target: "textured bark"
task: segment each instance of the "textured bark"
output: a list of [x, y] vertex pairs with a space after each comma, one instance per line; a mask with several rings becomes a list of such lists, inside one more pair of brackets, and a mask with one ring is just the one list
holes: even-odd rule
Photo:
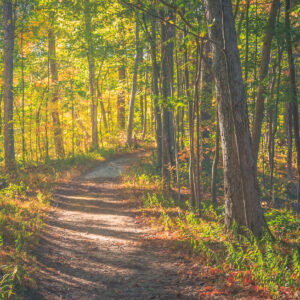
[[15, 164], [14, 136], [13, 111], [13, 62], [14, 40], [14, 27], [12, 5], [12, 1], [6, 0], [3, 3], [3, 17], [4, 39], [4, 60], [3, 83], [3, 92], [4, 114], [4, 143], [5, 161], [5, 165], [8, 170], [13, 168]]
[[135, 31], [136, 43], [136, 53], [134, 65], [133, 75], [131, 92], [131, 96], [129, 106], [128, 122], [127, 131], [127, 144], [132, 147], [132, 137], [134, 121], [134, 111], [135, 99], [137, 88], [137, 84], [138, 66], [141, 56], [141, 49], [139, 39], [139, 30], [138, 21], [136, 21]]
[[[97, 100], [98, 100], [100, 104], [101, 114], [103, 121], [105, 129], [107, 130], [108, 126], [107, 120], [105, 107], [103, 101], [102, 95], [99, 85], [99, 77], [101, 73], [100, 72], [99, 70], [99, 74], [97, 78]], [[101, 134], [100, 135], [101, 137]]]
[[[204, 64], [202, 64], [201, 77], [201, 97], [200, 102], [201, 102], [200, 106], [201, 116], [202, 138], [202, 146], [201, 144], [202, 151], [202, 155], [203, 159], [201, 163], [201, 168], [209, 170], [211, 166], [210, 157], [210, 152], [209, 150], [210, 146], [209, 141], [210, 143], [210, 135], [209, 126], [211, 118], [212, 98], [212, 79], [209, 73], [205, 68]], [[205, 41], [204, 48], [204, 53], [206, 60], [211, 68], [210, 47], [210, 43]]]
[[271, 124], [272, 124], [271, 128], [272, 128], [270, 139], [271, 142], [270, 147], [270, 186], [272, 203], [274, 204], [275, 202], [274, 180], [274, 167], [275, 147], [275, 138], [277, 130], [278, 116], [278, 108], [280, 93], [281, 73], [281, 67], [282, 51], [279, 47], [279, 44], [278, 47], [278, 75], [277, 79], [276, 98], [274, 110], [274, 112], [272, 112]]
[[97, 110], [96, 89], [96, 85], [95, 68], [94, 49], [94, 45], [93, 41], [91, 24], [90, 5], [89, 0], [85, 0], [84, 3], [85, 30], [85, 37], [87, 45], [87, 56], [89, 68], [89, 87], [91, 102], [91, 128], [92, 134], [91, 149], [94, 150], [99, 147], [98, 135], [97, 116]]
[[285, 131], [287, 139], [287, 157], [286, 161], [287, 165], [287, 175], [289, 179], [292, 179], [293, 177], [292, 162], [292, 145], [293, 141], [292, 124], [292, 106], [290, 102], [286, 102], [285, 105], [285, 113], [284, 117], [285, 127]]
[[[184, 63], [185, 67], [184, 72], [184, 76], [185, 86], [186, 96], [188, 100], [188, 112], [189, 134], [189, 143], [190, 147], [189, 156], [189, 181], [191, 192], [191, 199], [190, 204], [193, 208], [194, 207], [196, 202], [195, 191], [195, 179], [194, 168], [195, 164], [194, 153], [194, 111], [193, 102], [191, 98], [190, 97], [190, 86], [188, 60], [188, 53], [186, 45], [185, 44], [184, 55]], [[187, 36], [187, 30], [185, 27], [184, 34], [184, 38], [188, 37]]]
[[257, 97], [255, 105], [255, 109], [254, 122], [252, 130], [252, 146], [255, 162], [257, 162], [258, 156], [260, 139], [261, 135], [261, 129], [263, 120], [264, 112], [265, 90], [265, 79], [268, 73], [269, 64], [271, 47], [276, 18], [279, 8], [280, 4], [280, 0], [273, 0], [272, 3], [264, 38], [260, 68], [259, 75], [259, 84]]
[[217, 122], [216, 134], [215, 143], [215, 154], [212, 166], [212, 173], [211, 178], [212, 176], [211, 182], [211, 186], [212, 202], [215, 204], [217, 204], [217, 174], [219, 158], [220, 138], [219, 122]]
[[[175, 33], [174, 27], [168, 23], [161, 21], [161, 72], [162, 90], [163, 108], [162, 141], [162, 168], [163, 182], [169, 185], [170, 183], [170, 174], [169, 167], [174, 165], [175, 157], [174, 122], [174, 116], [172, 111], [169, 106], [169, 98], [173, 96], [173, 77], [174, 69], [173, 52], [174, 44], [173, 40]], [[176, 21], [175, 20], [174, 13], [170, 10], [165, 11], [161, 9], [160, 16], [162, 19], [167, 18], [172, 22]]]
[[64, 151], [63, 137], [59, 114], [58, 105], [59, 94], [58, 79], [58, 74], [56, 58], [55, 39], [55, 34], [53, 26], [51, 26], [48, 32], [49, 54], [49, 63], [51, 78], [51, 84], [50, 88], [51, 94], [51, 112], [53, 124], [53, 131], [55, 147], [56, 154], [58, 158], [63, 158], [65, 154]]
[[119, 67], [118, 73], [119, 77], [119, 85], [121, 86], [119, 92], [118, 91], [117, 107], [118, 111], [117, 112], [117, 119], [119, 128], [124, 129], [125, 127], [125, 96], [124, 87], [126, 75], [126, 72], [125, 65], [122, 63]]
[[287, 49], [289, 65], [289, 74], [291, 87], [292, 103], [293, 127], [294, 131], [294, 135], [295, 145], [297, 153], [297, 172], [298, 178], [297, 193], [298, 213], [300, 213], [300, 147], [299, 124], [299, 115], [297, 97], [297, 91], [296, 76], [294, 60], [292, 48], [291, 35], [291, 30], [289, 12], [290, 8], [290, 0], [286, 0], [285, 22], [286, 26], [286, 33]]
[[156, 19], [152, 16], [151, 23], [151, 38], [150, 47], [151, 47], [150, 51], [151, 55], [152, 71], [152, 91], [154, 106], [155, 117], [156, 123], [156, 139], [157, 147], [158, 165], [161, 166], [162, 162], [162, 129], [161, 110], [159, 105], [158, 102], [159, 93], [158, 82], [159, 73], [157, 61], [157, 57], [156, 36]]
[[256, 181], [256, 168], [251, 147], [251, 140], [249, 128], [246, 98], [243, 83], [241, 66], [238, 48], [233, 14], [230, 0], [205, 0], [205, 4], [207, 12], [207, 17], [209, 25], [209, 38], [213, 40], [212, 47], [213, 68], [215, 76], [220, 130], [223, 152], [223, 157], [225, 188], [225, 221], [227, 228], [235, 221], [239, 226], [243, 225], [249, 228], [256, 237], [261, 237], [267, 225], [265, 221], [262, 209], [260, 205]]

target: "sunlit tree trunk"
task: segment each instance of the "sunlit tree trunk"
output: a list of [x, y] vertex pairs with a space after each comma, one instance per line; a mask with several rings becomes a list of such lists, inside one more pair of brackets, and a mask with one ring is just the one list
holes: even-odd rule
[[51, 112], [53, 124], [53, 132], [55, 148], [56, 154], [58, 158], [63, 158], [65, 154], [64, 152], [63, 135], [61, 126], [60, 121], [58, 105], [59, 96], [58, 75], [56, 56], [55, 34], [54, 29], [52, 24], [48, 31], [49, 55], [49, 62], [51, 78], [51, 84], [50, 88], [51, 98]]
[[280, 4], [280, 0], [273, 0], [270, 11], [269, 15], [268, 22], [265, 33], [262, 52], [259, 75], [259, 84], [257, 97], [255, 105], [255, 110], [254, 121], [252, 131], [252, 148], [255, 161], [256, 163], [258, 158], [259, 146], [261, 134], [261, 130], [264, 113], [265, 89], [265, 79], [268, 73], [269, 64], [271, 47], [276, 18], [279, 8]]
[[291, 179], [293, 178], [292, 161], [292, 145], [293, 141], [292, 124], [292, 106], [290, 102], [286, 102], [285, 105], [284, 124], [285, 122], [285, 131], [287, 139], [287, 156], [286, 160], [287, 168], [287, 176], [290, 180]]
[[256, 166], [253, 157], [249, 127], [247, 105], [242, 76], [241, 64], [239, 54], [233, 14], [230, 0], [205, 0], [210, 39], [214, 41], [212, 48], [213, 69], [215, 74], [217, 99], [218, 103], [218, 111], [223, 154], [225, 197], [225, 222], [227, 227], [230, 227], [234, 221], [239, 225], [243, 225], [249, 228], [256, 237], [261, 237], [267, 227], [259, 200], [258, 191], [256, 181]]
[[300, 213], [300, 147], [299, 124], [299, 115], [298, 106], [297, 93], [296, 74], [293, 54], [291, 37], [291, 33], [290, 18], [289, 11], [291, 7], [290, 0], [286, 0], [285, 20], [286, 28], [286, 34], [287, 48], [289, 67], [289, 72], [291, 89], [292, 103], [293, 126], [294, 132], [294, 137], [297, 154], [297, 172], [298, 178], [297, 193], [298, 209], [298, 213]]
[[90, 5], [89, 0], [85, 0], [84, 3], [85, 30], [85, 36], [88, 48], [87, 54], [89, 69], [89, 87], [91, 102], [91, 125], [92, 133], [91, 150], [96, 150], [99, 146], [98, 137], [97, 114], [97, 106], [96, 91], [96, 87], [95, 66], [94, 49], [93, 34], [91, 24]]
[[135, 33], [136, 39], [136, 54], [134, 66], [132, 83], [131, 96], [129, 106], [128, 124], [127, 131], [127, 143], [130, 147], [132, 144], [132, 139], [134, 120], [134, 107], [137, 88], [137, 84], [138, 66], [141, 56], [141, 49], [139, 39], [139, 27], [137, 19], [136, 21]]
[[4, 113], [4, 143], [5, 161], [5, 165], [8, 170], [14, 168], [15, 164], [14, 134], [13, 111], [13, 67], [14, 35], [14, 27], [13, 16], [12, 1], [4, 0], [3, 3], [3, 17], [4, 39], [4, 58], [3, 85], [3, 91]]
[[150, 46], [152, 69], [152, 91], [154, 106], [155, 117], [156, 123], [156, 128], [155, 132], [156, 136], [157, 149], [158, 165], [161, 166], [162, 160], [162, 129], [161, 110], [159, 105], [158, 102], [159, 93], [158, 82], [159, 73], [157, 61], [157, 57], [156, 34], [156, 20], [153, 16], [151, 19], [151, 37]]
[[220, 136], [219, 123], [217, 120], [215, 143], [215, 154], [212, 166], [212, 173], [211, 178], [212, 176], [211, 182], [211, 186], [212, 202], [215, 204], [217, 204], [217, 175], [219, 158], [220, 146]]
[[[175, 159], [175, 155], [174, 122], [174, 116], [173, 111], [170, 107], [169, 103], [170, 99], [173, 95], [173, 80], [174, 68], [173, 53], [174, 43], [173, 39], [175, 34], [174, 27], [168, 23], [161, 21], [161, 74], [162, 90], [163, 108], [162, 141], [162, 173], [164, 186], [166, 187], [170, 185], [171, 174], [170, 169], [174, 165]], [[160, 10], [160, 16], [162, 19], [166, 18], [174, 23], [175, 19], [174, 14], [171, 10]]]
[[119, 81], [119, 87], [117, 103], [117, 116], [118, 124], [119, 128], [124, 129], [125, 127], [125, 96], [124, 87], [126, 75], [126, 71], [125, 66], [123, 61], [122, 63], [119, 67], [118, 71]]

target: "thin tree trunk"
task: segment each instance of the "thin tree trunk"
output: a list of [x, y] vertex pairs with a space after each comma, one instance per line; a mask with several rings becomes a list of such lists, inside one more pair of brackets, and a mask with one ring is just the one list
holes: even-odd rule
[[293, 124], [295, 144], [296, 149], [297, 153], [297, 172], [298, 178], [297, 193], [298, 213], [300, 213], [300, 147], [299, 124], [299, 115], [297, 97], [297, 91], [296, 76], [294, 60], [292, 47], [291, 34], [291, 29], [289, 11], [291, 7], [290, 0], [286, 0], [285, 20], [286, 28], [286, 34], [287, 48], [289, 67], [289, 72], [291, 89], [292, 101], [292, 106]]
[[[173, 55], [174, 41], [173, 41], [175, 32], [173, 26], [168, 23], [161, 22], [161, 73], [162, 87], [163, 109], [163, 127], [162, 136], [163, 144], [162, 148], [163, 152], [162, 159], [162, 171], [163, 183], [164, 187], [170, 187], [170, 182], [171, 178], [170, 173], [171, 167], [174, 166], [175, 156], [174, 149], [175, 151], [174, 128], [174, 116], [172, 111], [169, 106], [169, 100], [173, 95], [173, 70], [174, 66]], [[167, 18], [172, 22], [175, 22], [174, 12], [168, 9], [167, 11], [161, 10], [160, 15], [162, 19]]]
[[[107, 131], [108, 124], [107, 123], [106, 113], [102, 97], [102, 94], [99, 86], [99, 82], [100, 70], [99, 73], [97, 80], [97, 85], [96, 83], [97, 89], [97, 100], [99, 101], [100, 105], [101, 113], [104, 125], [104, 127]], [[102, 136], [101, 133], [100, 136]]]
[[[201, 77], [202, 65], [203, 46], [203, 42], [202, 42], [200, 47], [198, 40], [197, 43], [197, 61], [196, 76], [194, 86], [194, 113], [195, 115], [196, 113], [196, 173], [194, 170], [195, 184], [194, 182], [195, 189], [195, 193], [196, 205], [200, 208], [201, 203], [200, 184], [200, 122], [199, 101], [199, 86]], [[194, 118], [194, 114], [192, 120], [194, 122], [193, 118]]]
[[292, 163], [292, 153], [293, 135], [292, 131], [293, 127], [292, 122], [292, 106], [290, 102], [286, 102], [285, 105], [285, 113], [284, 118], [285, 126], [285, 130], [287, 138], [287, 162], [286, 160], [287, 166], [287, 176], [290, 180], [291, 179], [295, 176], [293, 176]]
[[148, 106], [147, 99], [147, 90], [148, 74], [146, 70], [145, 72], [145, 81], [144, 98], [145, 98], [144, 101], [144, 111], [143, 128], [143, 134], [142, 139], [144, 140], [146, 136], [147, 132], [147, 110]]
[[278, 106], [280, 94], [281, 73], [281, 65], [282, 53], [282, 49], [280, 49], [278, 44], [278, 74], [277, 83], [276, 96], [275, 109], [272, 120], [272, 128], [273, 128], [271, 137], [270, 166], [270, 181], [271, 201], [274, 205], [275, 204], [275, 200], [274, 181], [274, 166], [275, 146], [275, 138], [277, 130], [278, 112]]
[[257, 163], [261, 133], [261, 130], [264, 113], [265, 88], [265, 79], [268, 73], [268, 70], [270, 58], [270, 54], [273, 35], [276, 19], [280, 5], [280, 0], [273, 0], [265, 33], [263, 45], [261, 61], [259, 75], [259, 84], [257, 97], [255, 105], [255, 109], [254, 122], [252, 130], [252, 148], [255, 162]]
[[159, 166], [161, 167], [162, 165], [162, 129], [161, 110], [158, 101], [159, 94], [158, 81], [159, 74], [157, 60], [156, 34], [156, 20], [153, 16], [151, 19], [151, 40], [150, 45], [151, 49], [152, 75], [152, 91], [154, 106], [155, 117], [156, 123], [156, 130], [157, 155], [157, 161]]
[[220, 134], [218, 118], [217, 116], [217, 126], [216, 130], [215, 147], [215, 154], [212, 167], [212, 173], [211, 186], [212, 202], [215, 204], [217, 204], [217, 174], [219, 158], [220, 138]]
[[22, 125], [21, 129], [22, 133], [22, 160], [24, 165], [26, 158], [26, 152], [25, 133], [25, 90], [24, 71], [24, 62], [23, 43], [23, 32], [24, 30], [23, 25], [23, 21], [25, 20], [22, 20], [21, 40], [21, 73], [22, 91]]
[[[49, 52], [49, 60], [51, 79], [51, 107], [53, 126], [53, 131], [54, 139], [56, 154], [58, 158], [62, 158], [65, 156], [63, 140], [63, 135], [61, 126], [60, 121], [58, 105], [59, 94], [58, 79], [58, 74], [56, 58], [55, 34], [52, 23], [48, 32]], [[54, 18], [52, 16], [52, 22]]]
[[119, 77], [119, 85], [120, 85], [119, 89], [120, 89], [118, 93], [117, 106], [118, 112], [117, 110], [118, 115], [117, 116], [118, 124], [119, 128], [124, 129], [125, 127], [125, 96], [124, 87], [126, 76], [126, 71], [125, 66], [123, 61], [122, 63], [119, 67], [118, 73]]
[[89, 0], [85, 0], [84, 3], [85, 30], [85, 36], [88, 48], [87, 55], [88, 62], [89, 68], [89, 87], [91, 102], [91, 129], [92, 133], [91, 150], [96, 150], [99, 146], [98, 136], [97, 113], [96, 85], [95, 68], [94, 49], [93, 34], [91, 25], [90, 4]]
[[134, 111], [135, 99], [137, 88], [137, 84], [138, 66], [141, 56], [141, 50], [139, 38], [139, 29], [138, 20], [136, 20], [135, 30], [136, 44], [136, 54], [134, 66], [132, 83], [131, 96], [129, 106], [128, 124], [127, 131], [127, 144], [132, 147], [132, 139], [134, 120]]
[[5, 167], [9, 170], [13, 169], [15, 166], [14, 132], [13, 113], [13, 68], [14, 70], [13, 62], [14, 40], [14, 27], [13, 16], [12, 1], [8, 0], [3, 1], [3, 17], [4, 39], [4, 58], [3, 85], [3, 91], [4, 113], [4, 141], [5, 163]]

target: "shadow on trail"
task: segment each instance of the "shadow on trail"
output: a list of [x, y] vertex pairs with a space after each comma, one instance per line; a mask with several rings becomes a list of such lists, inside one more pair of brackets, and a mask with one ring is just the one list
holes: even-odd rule
[[[182, 257], [169, 255], [165, 245], [154, 244], [146, 240], [151, 234], [149, 228], [138, 226], [135, 217], [137, 213], [132, 209], [133, 205], [129, 198], [129, 194], [117, 178], [104, 180], [86, 180], [81, 178], [68, 183], [62, 183], [57, 187], [54, 200], [51, 204], [56, 208], [45, 221], [46, 225], [40, 239], [40, 244], [37, 250], [37, 258], [40, 268], [37, 275], [38, 289], [31, 291], [30, 299], [127, 299], [198, 299], [191, 293], [183, 297], [182, 291], [190, 290], [193, 283], [179, 277], [179, 266], [182, 262]], [[122, 159], [122, 168], [129, 164], [131, 159]], [[99, 171], [99, 167], [93, 171], [93, 177]], [[114, 163], [114, 168], [118, 168], [118, 163]], [[109, 168], [106, 162], [105, 169]]]

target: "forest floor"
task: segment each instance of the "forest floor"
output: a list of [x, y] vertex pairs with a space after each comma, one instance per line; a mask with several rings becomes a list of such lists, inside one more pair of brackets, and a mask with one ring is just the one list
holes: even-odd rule
[[[136, 172], [136, 165], [145, 168], [144, 160], [150, 159], [149, 151], [141, 151], [129, 154], [124, 153], [100, 162], [96, 161], [91, 169], [81, 174], [77, 170], [72, 176], [72, 170], [56, 183], [51, 203], [51, 208], [44, 220], [45, 224], [40, 234], [39, 243], [35, 250], [38, 267], [35, 273], [36, 286], [30, 288], [28, 298], [41, 300], [72, 299], [122, 299], [126, 300], [143, 299], [271, 299], [269, 293], [265, 293], [245, 277], [242, 285], [235, 280], [232, 274], [211, 265], [196, 254], [192, 254], [186, 247], [182, 247], [177, 238], [168, 230], [162, 229], [154, 211], [143, 210], [141, 189], [147, 188], [147, 184], [127, 182], [134, 179], [129, 172]], [[160, 221], [171, 218], [167, 214]], [[280, 299], [296, 299], [287, 296]]]
[[120, 179], [121, 172], [146, 153], [141, 152], [102, 162], [91, 171], [82, 176], [59, 183], [56, 188], [52, 211], [48, 214], [37, 251], [37, 258], [39, 269], [37, 276], [37, 290], [31, 292], [31, 299], [164, 299], [198, 299], [197, 290], [205, 283], [197, 277], [185, 276], [191, 272], [193, 262], [180, 254], [172, 251], [163, 243], [152, 238], [154, 233], [152, 229], [141, 222], [137, 203], [133, 202], [128, 191]]

